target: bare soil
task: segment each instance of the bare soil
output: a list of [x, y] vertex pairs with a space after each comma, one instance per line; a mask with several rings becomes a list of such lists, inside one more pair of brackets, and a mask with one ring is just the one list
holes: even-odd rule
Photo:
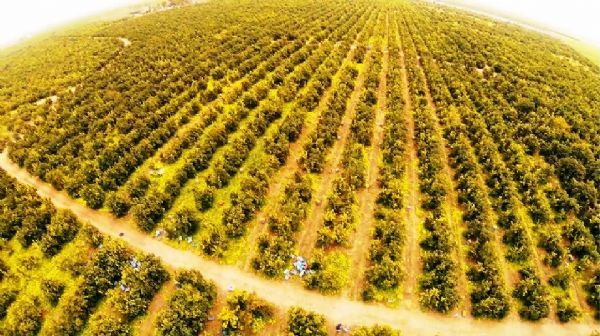
[[[402, 48], [400, 48], [400, 56], [402, 67], [402, 90], [404, 101], [404, 114], [406, 119], [407, 127], [406, 149], [408, 157], [406, 176], [408, 184], [407, 194], [405, 197], [405, 207], [406, 213], [405, 220], [407, 232], [407, 236], [404, 260], [405, 264], [406, 279], [404, 285], [404, 297], [406, 302], [418, 308], [418, 299], [416, 295], [418, 274], [420, 274], [421, 266], [419, 255], [419, 243], [418, 232], [421, 220], [416, 212], [420, 205], [419, 196], [418, 161], [417, 156], [417, 147], [415, 141], [415, 128], [414, 119], [409, 91], [407, 69], [405, 63], [405, 56]], [[399, 41], [399, 35], [395, 36]]]
[[139, 333], [140, 336], [146, 336], [153, 335], [154, 328], [155, 322], [157, 318], [159, 313], [167, 302], [167, 296], [174, 291], [175, 287], [175, 283], [174, 279], [170, 279], [167, 283], [164, 284], [160, 290], [154, 297], [149, 305], [147, 314], [140, 324]]

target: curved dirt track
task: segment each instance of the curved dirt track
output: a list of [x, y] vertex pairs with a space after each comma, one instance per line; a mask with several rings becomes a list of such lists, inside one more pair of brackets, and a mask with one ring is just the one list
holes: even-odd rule
[[[358, 325], [386, 324], [402, 330], [404, 335], [424, 336], [443, 335], [453, 336], [482, 335], [499, 335], [522, 336], [538, 335], [551, 336], [566, 335], [571, 336], [582, 335], [586, 336], [600, 326], [572, 323], [563, 325], [550, 321], [538, 323], [529, 323], [514, 319], [508, 319], [501, 322], [480, 321], [469, 318], [455, 318], [401, 308], [393, 309], [337, 297], [330, 297], [306, 290], [295, 284], [264, 279], [231, 266], [222, 265], [190, 252], [179, 250], [163, 243], [138, 230], [126, 220], [115, 218], [108, 214], [90, 209], [68, 197], [65, 193], [59, 192], [50, 185], [32, 176], [25, 170], [12, 163], [5, 150], [0, 156], [0, 167], [13, 177], [22, 183], [36, 188], [39, 195], [50, 199], [56, 207], [70, 209], [79, 219], [92, 225], [100, 231], [117, 239], [121, 239], [134, 248], [158, 256], [167, 264], [173, 267], [199, 270], [207, 278], [214, 281], [221, 288], [231, 285], [238, 289], [254, 292], [269, 302], [284, 309], [293, 306], [299, 306], [323, 315], [332, 323], [342, 322], [347, 324]], [[123, 237], [118, 236], [123, 231]]]

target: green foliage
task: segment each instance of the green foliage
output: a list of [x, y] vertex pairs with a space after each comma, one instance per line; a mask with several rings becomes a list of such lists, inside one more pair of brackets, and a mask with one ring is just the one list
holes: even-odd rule
[[310, 312], [309, 312], [297, 307], [293, 307], [288, 312], [288, 332], [294, 336], [326, 336], [327, 332], [325, 324], [326, 322], [323, 316]]
[[[346, 127], [351, 128], [332, 190], [328, 190], [323, 225], [317, 233], [317, 245], [328, 253], [315, 255], [305, 285], [333, 293], [345, 285], [346, 261], [328, 250], [350, 247], [355, 218], [356, 191], [366, 187], [367, 157], [375, 131], [384, 126], [377, 200], [363, 296], [366, 300], [403, 285], [404, 214], [407, 166], [407, 128], [413, 118], [423, 230], [419, 232], [421, 274], [418, 279], [420, 303], [426, 308], [446, 313], [458, 305], [457, 281], [465, 263], [473, 316], [497, 319], [507, 316], [510, 305], [500, 257], [521, 273], [512, 295], [519, 301], [519, 315], [535, 321], [548, 316], [551, 297], [534, 266], [537, 247], [541, 249], [552, 292], [562, 293], [577, 283], [563, 267], [568, 261], [586, 282], [587, 299], [600, 320], [597, 265], [600, 258], [600, 127], [598, 123], [600, 68], [566, 46], [531, 32], [422, 3], [284, 0], [263, 3], [223, 1], [63, 31], [3, 54], [0, 60], [0, 145], [19, 166], [97, 210], [105, 206], [118, 217], [131, 213], [139, 227], [148, 232], [160, 224], [173, 237], [201, 232], [201, 248], [206, 254], [222, 256], [232, 241], [245, 236], [250, 225], [267, 225], [269, 231], [259, 238], [253, 269], [272, 278], [281, 275], [296, 247], [297, 234], [312, 204], [311, 173], [324, 173], [328, 157]], [[153, 269], [132, 274], [126, 263], [132, 254], [79, 222], [0, 172], [0, 239], [13, 240], [26, 249], [39, 247], [47, 259], [31, 254], [16, 257], [21, 266], [13, 270], [0, 261], [0, 280], [7, 281], [51, 261], [78, 233], [90, 246], [88, 260], [62, 261], [60, 270], [76, 277], [77, 289], [61, 296], [60, 284], [42, 281], [42, 291], [56, 308], [48, 327], [50, 335], [80, 334], [98, 303], [107, 297], [124, 321], [110, 321], [101, 313], [88, 324], [111, 334], [141, 313], [166, 276], [155, 261], [143, 259]], [[162, 322], [164, 333], [196, 333], [202, 329], [206, 309], [215, 298], [195, 280], [181, 286]], [[278, 200], [265, 200], [278, 170], [298, 154], [301, 169]], [[384, 56], [388, 64], [384, 125], [375, 125]], [[569, 297], [558, 296], [556, 313], [561, 322], [578, 318]], [[9, 292], [1, 294], [0, 307], [10, 305], [39, 314]], [[17, 316], [8, 326], [20, 332], [37, 333], [37, 322], [26, 326]], [[263, 205], [274, 203], [263, 223], [251, 223]], [[459, 238], [464, 256], [458, 250], [455, 228], [458, 220], [463, 236]], [[133, 289], [126, 294], [113, 287], [124, 281]], [[455, 194], [463, 218], [453, 218]], [[117, 39], [121, 35], [133, 41], [126, 49]], [[216, 194], [231, 197], [215, 207]], [[506, 254], [498, 256], [497, 236]], [[351, 125], [341, 125], [345, 115], [352, 117]], [[180, 321], [178, 308], [189, 315]], [[354, 91], [360, 75], [361, 90]]]
[[324, 218], [324, 225], [318, 230], [317, 246], [322, 247], [322, 246], [347, 245], [351, 229], [354, 225], [354, 215], [352, 209], [352, 205], [356, 201], [348, 179], [339, 176], [333, 183], [332, 190], [328, 198], [328, 203]]
[[105, 198], [105, 193], [100, 186], [94, 184], [84, 186], [81, 191], [81, 196], [86, 202], [88, 206], [94, 209], [98, 209], [103, 205]]
[[311, 272], [304, 276], [303, 280], [305, 287], [313, 289], [317, 289], [325, 293], [337, 293], [349, 282], [348, 273], [350, 268], [349, 261], [343, 253], [339, 252], [334, 252], [325, 254], [319, 251], [318, 250], [308, 263], [308, 268]]
[[560, 267], [554, 275], [549, 278], [549, 284], [554, 287], [560, 288], [564, 290], [567, 290], [571, 281], [572, 275], [572, 273], [569, 268], [565, 267], [561, 268]]
[[176, 278], [176, 289], [169, 298], [167, 305], [159, 314], [156, 321], [156, 327], [158, 335], [196, 335], [203, 330], [204, 324], [208, 317], [208, 311], [212, 306], [216, 297], [216, 292], [213, 284], [206, 282], [198, 272], [190, 271], [181, 271]]
[[50, 303], [54, 306], [56, 306], [65, 289], [65, 284], [59, 280], [50, 279], [46, 279], [41, 281], [41, 289], [44, 294]]
[[84, 241], [87, 245], [94, 247], [99, 247], [104, 241], [104, 237], [96, 228], [89, 224], [83, 224], [82, 228], [81, 229], [81, 234]]
[[188, 236], [194, 233], [198, 228], [200, 223], [198, 219], [195, 215], [193, 211], [189, 209], [181, 209], [174, 214], [167, 222], [165, 226], [167, 233], [172, 237], [184, 236]]
[[148, 196], [144, 198], [143, 202], [133, 207], [132, 212], [136, 220], [138, 226], [145, 231], [151, 231], [162, 218], [169, 206], [171, 199], [167, 194], [152, 190]]
[[570, 303], [568, 299], [562, 297], [558, 297], [556, 301], [557, 303], [557, 315], [560, 322], [565, 323], [577, 319], [581, 316], [581, 312], [576, 308], [574, 304]]
[[5, 260], [0, 259], [0, 283], [9, 273], [10, 269], [8, 265], [3, 261]]
[[115, 216], [121, 217], [127, 214], [131, 206], [131, 201], [128, 196], [124, 193], [120, 192], [113, 192], [108, 194], [106, 198], [106, 205]]
[[389, 327], [385, 326], [376, 325], [370, 328], [366, 327], [353, 328], [351, 332], [351, 336], [400, 336], [401, 334], [400, 332]]
[[45, 201], [42, 201], [46, 204], [39, 208], [32, 208], [26, 210], [24, 218], [21, 218], [21, 226], [18, 230], [15, 236], [24, 247], [28, 247], [35, 241], [40, 240], [50, 222], [54, 208]]
[[86, 330], [87, 334], [96, 336], [127, 336], [132, 334], [131, 327], [125, 320], [117, 317], [106, 314], [97, 314], [90, 320], [89, 325]]
[[2, 288], [4, 290], [0, 291], [0, 319], [3, 319], [5, 317], [8, 310], [12, 303], [16, 300], [18, 293], [18, 291], [11, 289], [6, 288], [6, 289]]
[[299, 230], [301, 222], [306, 216], [309, 203], [312, 197], [312, 192], [310, 179], [306, 176], [296, 173], [292, 182], [285, 187], [284, 194], [278, 205], [282, 215], [272, 215], [268, 220], [269, 231], [272, 235], [259, 237], [258, 248], [258, 253], [252, 262], [253, 268], [258, 271], [270, 277], [281, 275], [284, 269], [289, 266], [289, 253], [293, 248], [295, 240], [294, 234]]
[[513, 292], [513, 296], [521, 301], [522, 305], [519, 311], [519, 315], [523, 318], [530, 320], [538, 320], [548, 316], [549, 312], [549, 303], [546, 298], [547, 294], [538, 277], [533, 272], [531, 269], [524, 269], [520, 271], [521, 278]]
[[144, 255], [137, 258], [141, 266], [138, 269], [130, 266], [124, 269], [121, 276], [121, 284], [125, 290], [119, 288], [114, 290], [115, 292], [110, 299], [116, 311], [127, 321], [129, 321], [143, 314], [147, 309], [150, 302], [161, 286], [168, 278], [168, 273], [160, 263], [159, 259], [153, 256]]
[[[585, 287], [587, 291], [587, 301], [590, 306], [595, 307], [600, 306], [600, 270], [597, 270], [594, 274], [594, 276], [590, 279], [588, 283]], [[595, 315], [595, 320], [600, 320], [600, 310], [597, 309]]]
[[36, 297], [28, 297], [19, 300], [12, 305], [7, 315], [4, 327], [6, 335], [34, 335], [40, 330], [43, 320], [42, 310], [40, 306], [40, 300]]
[[213, 206], [214, 200], [214, 195], [215, 189], [211, 187], [208, 187], [200, 189], [194, 189], [194, 195], [196, 207], [199, 211], [205, 211], [209, 209]]
[[74, 214], [66, 210], [58, 210], [56, 214], [52, 218], [50, 224], [46, 227], [46, 232], [42, 237], [40, 243], [41, 248], [46, 257], [50, 257], [57, 254], [62, 246], [74, 239], [81, 225], [76, 218]]
[[273, 310], [269, 305], [258, 298], [255, 294], [240, 291], [236, 291], [227, 295], [227, 302], [219, 314], [219, 319], [221, 322], [222, 330], [228, 335], [243, 335], [248, 332], [259, 333], [262, 328], [273, 320]]

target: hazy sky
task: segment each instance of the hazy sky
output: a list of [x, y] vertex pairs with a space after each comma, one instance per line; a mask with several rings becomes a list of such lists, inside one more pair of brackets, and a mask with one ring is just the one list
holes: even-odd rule
[[[14, 1], [0, 0], [4, 3], [0, 5], [0, 46], [5, 46], [54, 26], [103, 11], [144, 1], [145, 0], [18, 0]], [[491, 1], [479, 0], [459, 0], [468, 3], [482, 4], [506, 13], [530, 19], [552, 27], [559, 32], [576, 37], [600, 47], [600, 20], [597, 15], [600, 11], [600, 1], [589, 0], [495, 0]]]
[[484, 6], [502, 13], [508, 14], [536, 22], [552, 28], [558, 32], [571, 36], [595, 45], [596, 47], [600, 48], [600, 1], [596, 0], [493, 0], [489, 1], [483, 0], [459, 0], [455, 2], [469, 3]]
[[143, 0], [13, 0], [0, 0], [0, 46], [5, 46], [13, 43], [17, 41], [48, 29], [68, 22], [112, 9], [143, 2]]

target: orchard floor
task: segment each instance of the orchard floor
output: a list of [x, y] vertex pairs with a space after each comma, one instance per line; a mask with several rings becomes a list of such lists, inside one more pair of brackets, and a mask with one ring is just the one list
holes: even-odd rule
[[234, 266], [222, 265], [190, 252], [179, 250], [151, 237], [135, 228], [128, 219], [117, 219], [109, 214], [90, 209], [72, 199], [66, 194], [39, 180], [12, 162], [5, 151], [0, 156], [0, 167], [21, 183], [34, 187], [40, 196], [50, 199], [57, 208], [69, 209], [82, 221], [91, 224], [103, 233], [122, 240], [134, 248], [158, 256], [165, 263], [172, 267], [198, 270], [208, 279], [212, 280], [222, 289], [230, 286], [255, 293], [262, 298], [281, 309], [297, 306], [324, 315], [330, 323], [344, 323], [350, 325], [365, 325], [384, 324], [401, 330], [404, 335], [425, 336], [486, 335], [490, 336], [501, 335], [522, 336], [537, 335], [553, 336], [564, 335], [587, 335], [600, 326], [596, 324], [570, 323], [565, 325], [549, 320], [536, 323], [525, 322], [515, 318], [509, 318], [499, 322], [477, 320], [469, 317], [459, 318], [424, 312], [417, 309], [392, 308], [330, 296], [326, 296], [304, 289], [300, 285], [265, 279], [250, 273], [245, 272]]

